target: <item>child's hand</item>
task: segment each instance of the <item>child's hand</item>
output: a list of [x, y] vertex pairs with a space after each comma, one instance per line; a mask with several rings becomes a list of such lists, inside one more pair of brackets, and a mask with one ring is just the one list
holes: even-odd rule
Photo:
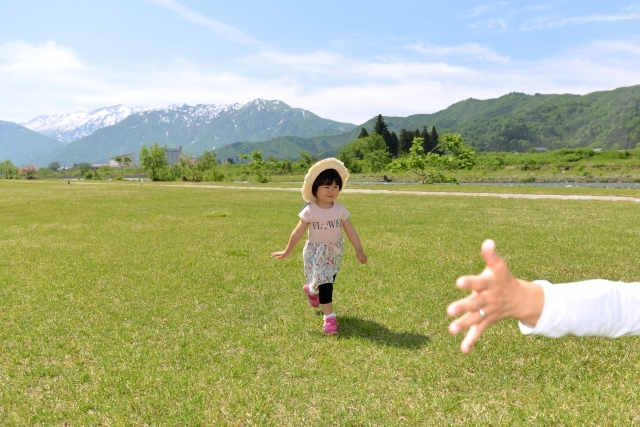
[[366, 264], [367, 260], [367, 257], [364, 252], [356, 252], [356, 257], [361, 264]]
[[271, 255], [272, 258], [283, 259], [281, 258], [286, 258], [289, 254], [286, 250], [282, 250], [284, 251], [273, 252]]

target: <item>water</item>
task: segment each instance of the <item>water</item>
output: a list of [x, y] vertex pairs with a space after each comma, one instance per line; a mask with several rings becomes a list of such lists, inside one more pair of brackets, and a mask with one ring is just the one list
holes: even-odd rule
[[[634, 182], [612, 182], [608, 183], [594, 182], [576, 182], [532, 183], [518, 183], [505, 182], [501, 183], [461, 183], [460, 186], [485, 186], [508, 187], [544, 187], [567, 188], [615, 188], [636, 189], [640, 189], [640, 183]], [[349, 181], [348, 185], [360, 184], [373, 185], [422, 185], [415, 182], [402, 182], [398, 181], [390, 182], [375, 181], [371, 182], [365, 181]], [[448, 185], [457, 185], [455, 184], [445, 184]]]
[[462, 186], [466, 185], [471, 186], [499, 186], [522, 187], [541, 187], [584, 188], [619, 188], [640, 189], [640, 183], [628, 182], [612, 182], [608, 183], [604, 182], [559, 182], [555, 183], [463, 183]]

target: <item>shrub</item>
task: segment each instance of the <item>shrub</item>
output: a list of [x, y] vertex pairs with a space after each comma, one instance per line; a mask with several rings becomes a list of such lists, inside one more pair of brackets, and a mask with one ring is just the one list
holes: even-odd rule
[[32, 165], [28, 165], [19, 169], [19, 173], [23, 175], [28, 179], [33, 179], [35, 174], [36, 173], [38, 169], [36, 166]]

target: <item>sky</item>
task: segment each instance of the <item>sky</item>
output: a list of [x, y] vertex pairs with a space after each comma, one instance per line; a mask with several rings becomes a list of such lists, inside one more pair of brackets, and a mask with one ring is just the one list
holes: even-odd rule
[[325, 0], [321, 1], [247, 0], [206, 1], [194, 0], [3, 0], [0, 4], [0, 120], [24, 123], [38, 116], [64, 114], [122, 104], [131, 107], [156, 107], [174, 104], [222, 104], [245, 103], [257, 98], [282, 101], [294, 108], [303, 108], [325, 118], [358, 125], [377, 115], [392, 116], [433, 113], [468, 98], [493, 99], [511, 92], [582, 94], [640, 84], [640, 2], [575, 0], [553, 1], [525, 1]]

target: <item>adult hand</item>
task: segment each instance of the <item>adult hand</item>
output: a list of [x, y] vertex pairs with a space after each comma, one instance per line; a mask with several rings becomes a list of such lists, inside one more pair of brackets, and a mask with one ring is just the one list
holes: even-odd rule
[[467, 297], [452, 303], [447, 309], [447, 314], [451, 317], [466, 313], [451, 323], [449, 327], [449, 332], [455, 335], [465, 329], [469, 329], [460, 347], [463, 353], [468, 353], [487, 327], [506, 318], [514, 318], [529, 324], [535, 325], [540, 315], [544, 301], [544, 295], [541, 287], [532, 284], [515, 278], [509, 269], [505, 261], [495, 250], [495, 243], [491, 240], [485, 240], [480, 249], [486, 265], [485, 269], [479, 275], [459, 277], [456, 282], [457, 288], [471, 290], [471, 294]]

